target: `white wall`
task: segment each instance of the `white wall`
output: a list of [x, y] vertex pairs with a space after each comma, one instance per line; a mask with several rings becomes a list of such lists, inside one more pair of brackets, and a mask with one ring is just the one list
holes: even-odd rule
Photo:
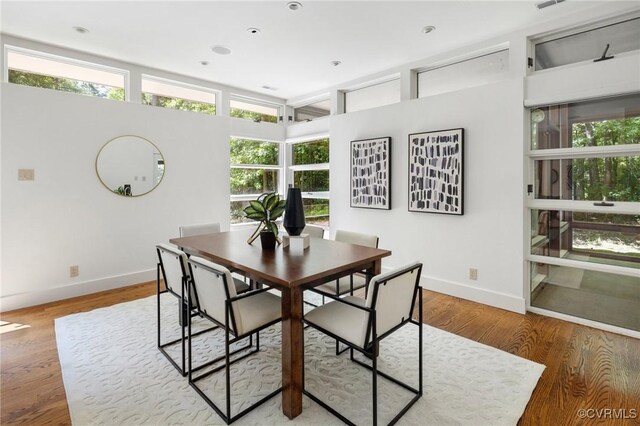
[[[229, 149], [230, 119], [114, 101], [2, 83], [2, 277], [1, 290], [2, 311], [124, 285], [129, 285], [155, 278], [156, 256], [154, 246], [178, 235], [178, 227], [183, 224], [220, 221], [224, 230], [229, 228]], [[100, 183], [95, 170], [95, 158], [102, 145], [118, 135], [139, 135], [153, 142], [165, 156], [166, 173], [162, 182], [153, 192], [141, 197], [122, 197], [110, 192]], [[35, 168], [35, 181], [18, 182], [17, 175], [18, 168]], [[80, 277], [69, 278], [69, 265], [79, 265]]]
[[[523, 133], [524, 119], [522, 79], [511, 79], [502, 82], [349, 114], [331, 116], [331, 230], [342, 229], [379, 234], [381, 247], [391, 250], [393, 254], [382, 263], [384, 267], [396, 267], [415, 259], [424, 262], [423, 285], [431, 289], [520, 312], [525, 312], [523, 277], [523, 207], [525, 192], [523, 177]], [[465, 214], [461, 216], [407, 212], [408, 134], [457, 127], [465, 128], [465, 178], [464, 182]], [[392, 136], [392, 211], [349, 208], [349, 185], [343, 184], [349, 173], [349, 144], [351, 140]], [[478, 281], [468, 280], [469, 267], [478, 268]]]

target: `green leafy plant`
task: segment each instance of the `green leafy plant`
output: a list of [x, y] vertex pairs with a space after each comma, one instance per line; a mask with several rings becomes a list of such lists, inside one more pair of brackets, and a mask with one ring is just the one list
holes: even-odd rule
[[278, 227], [275, 221], [284, 213], [286, 200], [281, 200], [279, 195], [274, 192], [261, 194], [256, 200], [249, 201], [249, 205], [243, 211], [247, 218], [261, 222], [247, 241], [249, 245], [257, 238], [262, 231], [273, 232], [278, 243], [282, 242], [278, 237]]

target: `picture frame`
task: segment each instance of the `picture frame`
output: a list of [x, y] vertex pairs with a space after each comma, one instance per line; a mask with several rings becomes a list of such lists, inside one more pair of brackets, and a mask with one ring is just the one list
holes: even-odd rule
[[408, 210], [412, 212], [419, 212], [458, 215], [464, 215], [464, 128], [459, 128], [449, 129], [410, 134], [408, 138]]
[[391, 210], [391, 137], [374, 138], [350, 141], [350, 207], [355, 208], [362, 208], [386, 210]]

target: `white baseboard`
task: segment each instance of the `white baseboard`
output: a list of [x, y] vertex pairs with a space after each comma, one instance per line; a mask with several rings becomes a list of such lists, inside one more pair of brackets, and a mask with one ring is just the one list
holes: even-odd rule
[[526, 314], [526, 300], [521, 298], [502, 293], [458, 283], [446, 281], [431, 277], [422, 276], [421, 281], [421, 286], [429, 290], [465, 299], [503, 309], [522, 314]]
[[29, 292], [11, 295], [0, 298], [0, 312], [5, 312], [13, 310], [42, 304], [112, 289], [129, 286], [145, 282], [151, 281], [156, 279], [156, 270], [154, 269], [142, 271], [90, 281], [72, 284], [39, 291]]
[[[45, 290], [12, 295], [0, 298], [0, 312], [4, 312], [84, 295], [132, 285], [154, 280], [156, 276], [156, 269], [149, 270], [68, 285]], [[484, 304], [523, 314], [526, 312], [526, 303], [524, 299], [501, 293], [457, 283], [442, 280], [431, 277], [422, 276], [421, 281], [421, 286], [427, 289]]]

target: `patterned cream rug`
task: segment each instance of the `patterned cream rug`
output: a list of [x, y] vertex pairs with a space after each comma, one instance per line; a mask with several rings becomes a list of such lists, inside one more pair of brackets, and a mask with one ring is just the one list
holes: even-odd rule
[[[156, 296], [56, 319], [55, 324], [58, 349], [71, 418], [74, 425], [224, 425], [223, 421], [196, 393], [156, 348]], [[515, 425], [522, 414], [545, 366], [428, 326], [424, 326], [424, 395], [405, 415], [399, 423], [409, 425]], [[357, 424], [371, 424], [371, 376], [369, 371], [349, 361], [347, 352], [335, 358], [334, 341], [310, 328], [305, 331], [305, 372], [307, 388], [340, 411]], [[233, 365], [231, 370], [233, 414], [280, 386], [280, 325], [261, 332], [261, 351]], [[382, 342], [378, 366], [382, 370], [417, 387], [417, 326], [409, 324]], [[303, 400], [303, 413], [291, 422], [281, 412], [281, 399], [278, 395], [239, 420], [236, 424], [265, 425], [291, 424], [326, 425], [342, 423], [306, 396]], [[379, 376], [379, 423], [387, 423], [410, 397], [407, 391]], [[214, 331], [194, 339], [194, 360], [198, 363], [222, 353], [222, 333]], [[177, 301], [171, 295], [162, 297], [163, 323], [169, 331], [163, 333], [163, 338], [169, 339], [177, 335]], [[202, 380], [201, 385], [217, 404], [224, 407], [224, 370]], [[176, 360], [180, 352], [177, 346], [173, 352]]]

